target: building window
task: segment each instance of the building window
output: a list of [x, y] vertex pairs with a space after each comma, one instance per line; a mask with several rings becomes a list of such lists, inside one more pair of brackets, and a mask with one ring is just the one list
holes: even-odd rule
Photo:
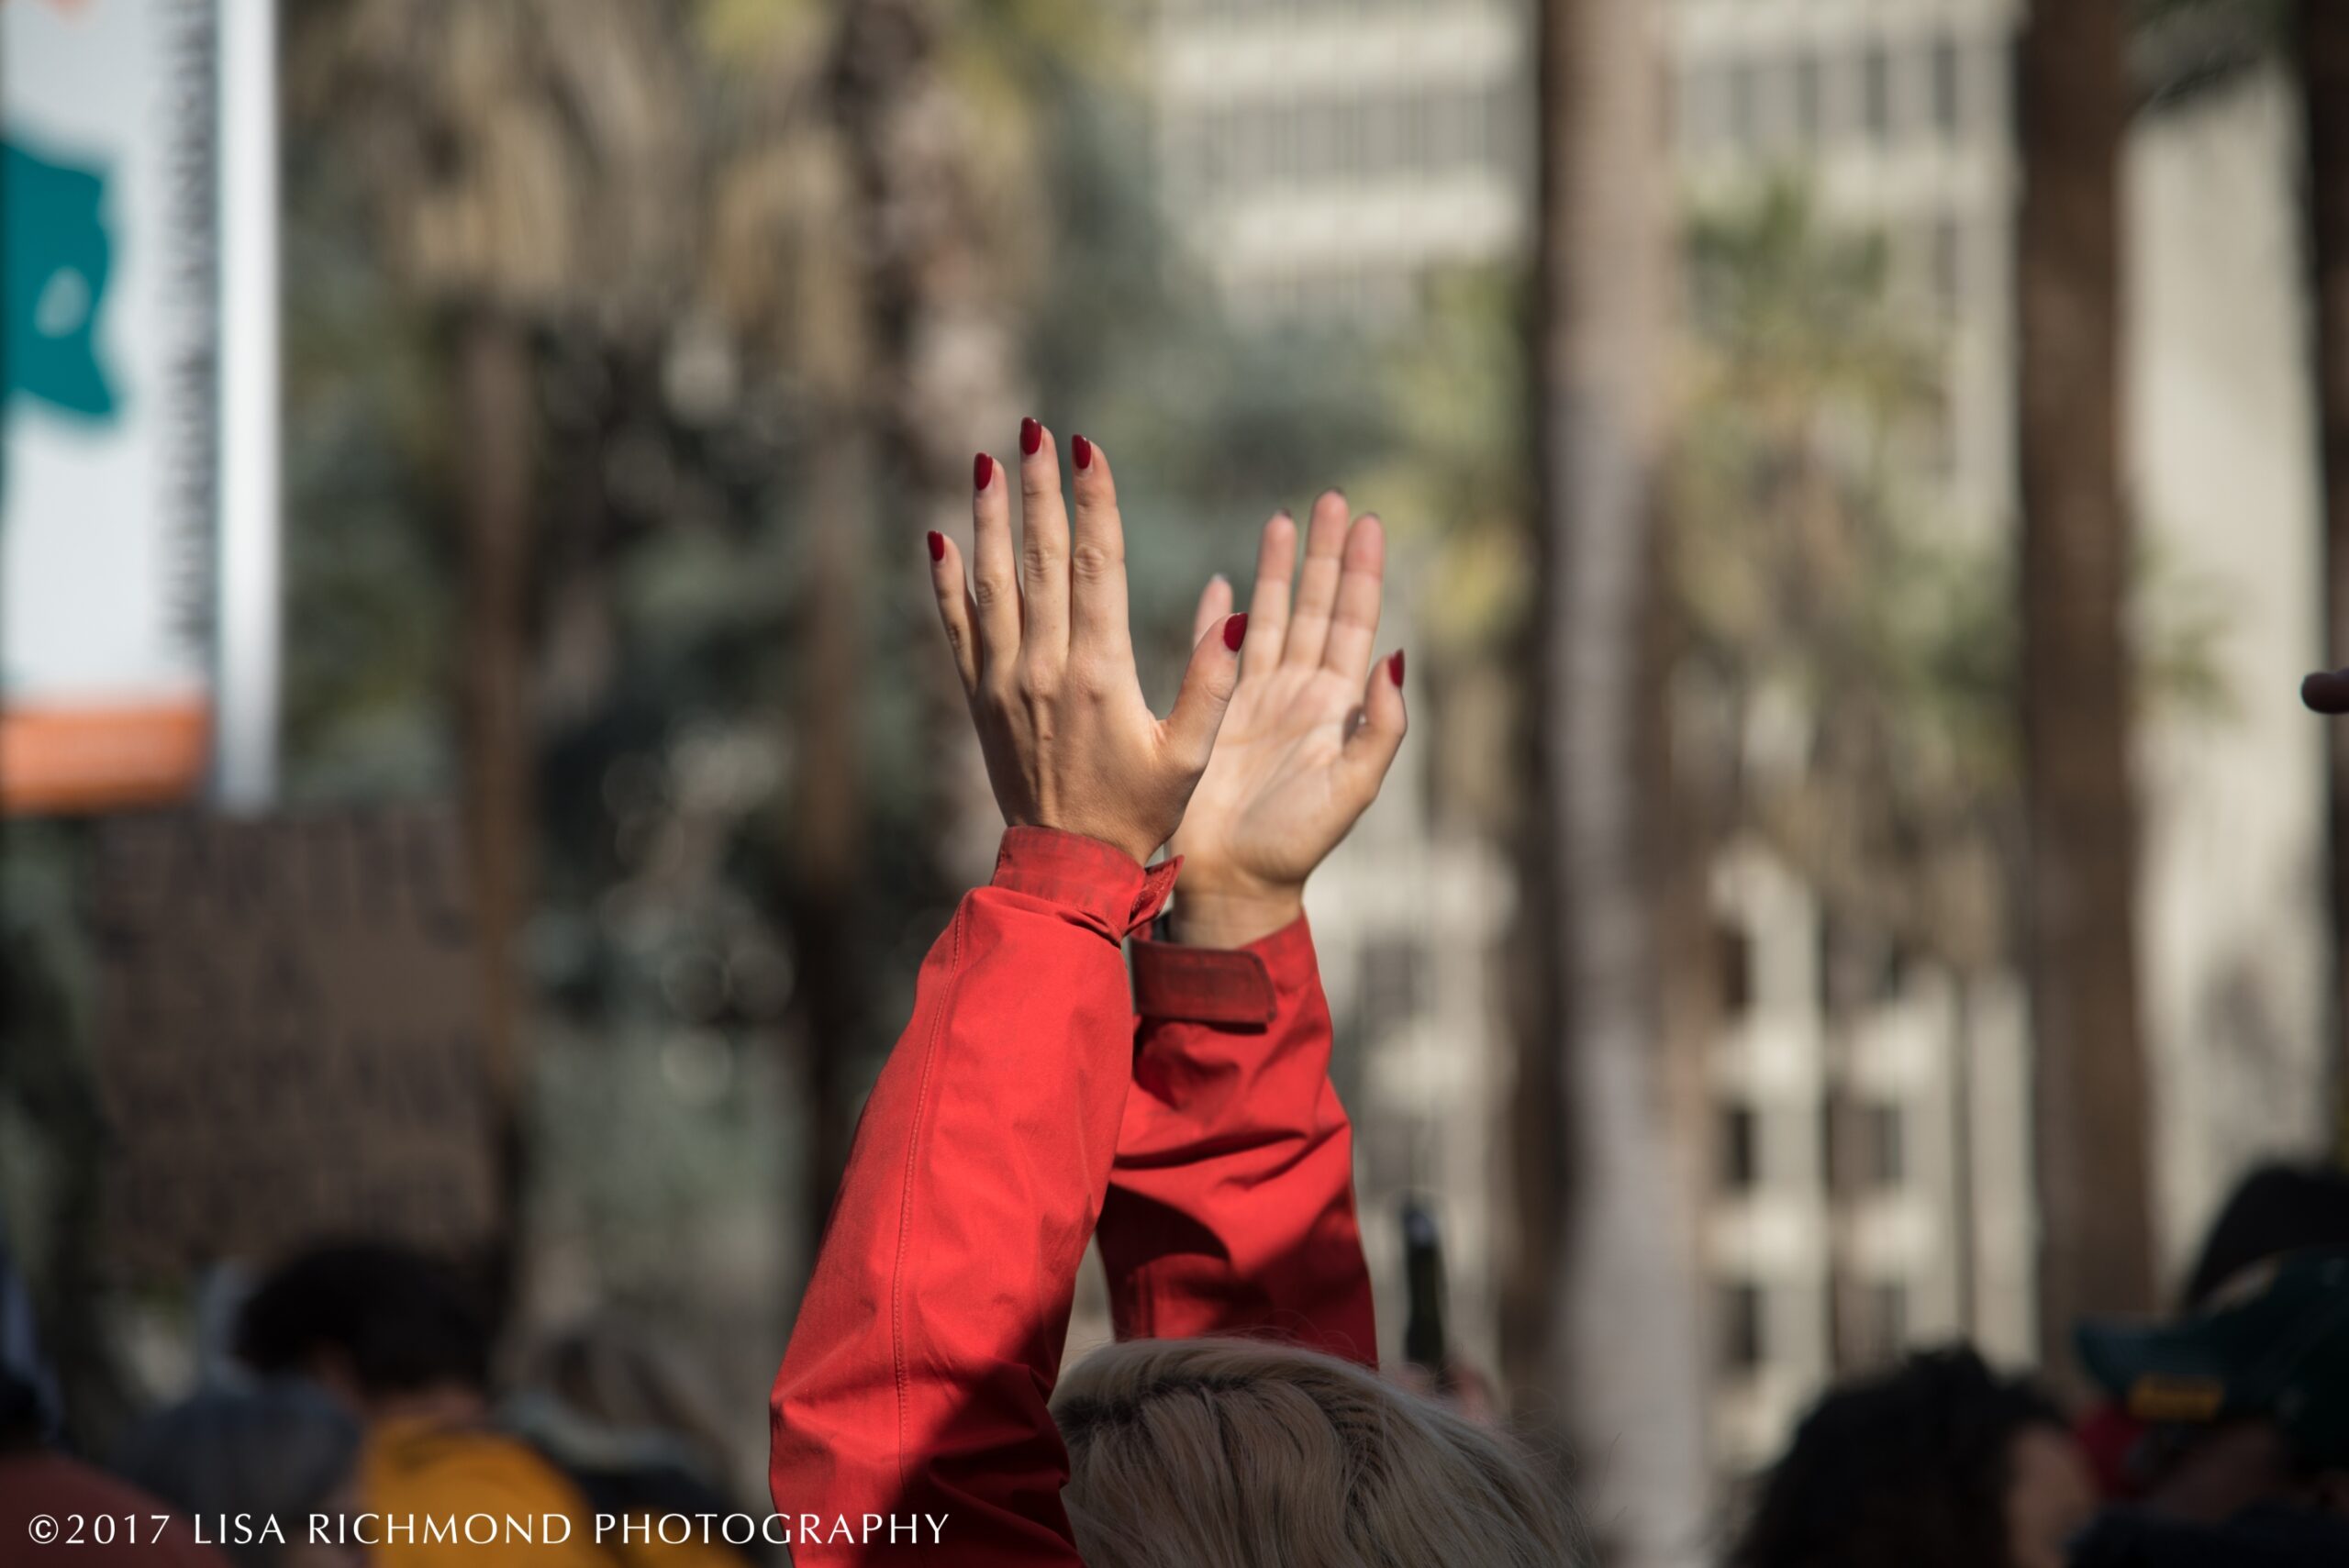
[[1721, 1107], [1720, 1181], [1724, 1190], [1736, 1193], [1749, 1192], [1759, 1184], [1759, 1118], [1753, 1106], [1731, 1105]]
[[1822, 62], [1815, 53], [1804, 52], [1797, 58], [1794, 68], [1793, 109], [1798, 136], [1802, 146], [1807, 149], [1815, 148], [1821, 139], [1826, 122]]
[[1943, 37], [1933, 44], [1931, 54], [1932, 99], [1933, 121], [1937, 132], [1945, 139], [1954, 139], [1962, 128], [1962, 60], [1955, 41]]
[[1749, 149], [1756, 140], [1761, 124], [1762, 77], [1760, 64], [1752, 61], [1737, 61], [1729, 67], [1728, 107], [1727, 116], [1729, 135], [1734, 146]]
[[1881, 41], [1868, 45], [1862, 56], [1862, 104], [1864, 127], [1868, 137], [1880, 146], [1889, 144], [1892, 134], [1891, 59]]
[[1722, 921], [1715, 926], [1716, 962], [1720, 1004], [1726, 1016], [1733, 1019], [1744, 1017], [1754, 1005], [1753, 946], [1752, 937], [1739, 925]]
[[1761, 1286], [1750, 1282], [1737, 1282], [1723, 1286], [1720, 1295], [1721, 1354], [1726, 1367], [1733, 1371], [1752, 1371], [1764, 1363], [1765, 1349], [1765, 1294]]
[[1896, 1188], [1907, 1181], [1907, 1158], [1905, 1145], [1905, 1118], [1898, 1105], [1878, 1104], [1868, 1106], [1865, 1115], [1865, 1175], [1870, 1185], [1879, 1190]]
[[1717, 64], [1691, 64], [1681, 72], [1677, 110], [1683, 147], [1693, 152], [1708, 151], [1726, 139], [1728, 90], [1725, 71]]
[[1364, 944], [1360, 974], [1360, 1015], [1372, 1031], [1382, 1032], [1406, 1024], [1418, 1015], [1421, 1003], [1421, 951], [1416, 942], [1405, 939], [1379, 938]]
[[1954, 316], [1961, 297], [1964, 277], [1963, 232], [1954, 218], [1944, 217], [1936, 221], [1932, 228], [1931, 244], [1932, 285], [1936, 303], [1944, 311]]
[[1909, 1338], [1909, 1303], [1907, 1287], [1897, 1282], [1876, 1282], [1866, 1287], [1862, 1351], [1867, 1362], [1882, 1364], [1898, 1359]]

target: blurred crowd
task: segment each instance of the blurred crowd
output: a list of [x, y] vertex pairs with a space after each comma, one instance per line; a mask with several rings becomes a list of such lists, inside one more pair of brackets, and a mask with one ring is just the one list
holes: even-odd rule
[[[462, 1272], [396, 1245], [351, 1242], [307, 1251], [253, 1284], [235, 1310], [221, 1369], [194, 1396], [149, 1413], [110, 1455], [76, 1454], [60, 1437], [57, 1404], [17, 1283], [0, 1256], [0, 1516], [12, 1548], [39, 1518], [81, 1532], [75, 1562], [269, 1565], [431, 1564], [519, 1558], [557, 1567], [721, 1568], [728, 1562], [784, 1561], [783, 1550], [755, 1538], [729, 1546], [704, 1528], [663, 1533], [658, 1520], [761, 1518], [729, 1484], [714, 1403], [658, 1341], [614, 1318], [585, 1321], [507, 1361], [495, 1357], [485, 1295]], [[1932, 1349], [1829, 1390], [1803, 1418], [1784, 1453], [1746, 1488], [1720, 1531], [1724, 1568], [2308, 1568], [2349, 1562], [2349, 1173], [2278, 1163], [2243, 1178], [2212, 1225], [2165, 1320], [2078, 1324], [2075, 1345], [2096, 1395], [2071, 1406], [2032, 1378], [1995, 1369], [1966, 1345]], [[1484, 1422], [1502, 1419], [1490, 1383], [1473, 1365], [1408, 1362], [1396, 1374]], [[496, 1544], [423, 1539], [399, 1521], [488, 1517], [507, 1532]]]
[[[223, 1373], [189, 1397], [150, 1413], [108, 1456], [78, 1456], [57, 1440], [58, 1414], [30, 1334], [13, 1334], [0, 1393], [0, 1504], [12, 1550], [40, 1518], [59, 1521], [57, 1540], [82, 1549], [74, 1561], [269, 1565], [477, 1562], [517, 1553], [552, 1568], [716, 1568], [758, 1558], [755, 1534], [737, 1551], [719, 1529], [658, 1530], [662, 1518], [754, 1519], [731, 1491], [709, 1401], [663, 1346], [618, 1318], [589, 1319], [528, 1350], [507, 1378], [495, 1377], [486, 1295], [463, 1272], [399, 1246], [362, 1242], [323, 1246], [289, 1260], [254, 1285], [238, 1307]], [[430, 1540], [427, 1522], [479, 1519], [495, 1520], [495, 1540]]]

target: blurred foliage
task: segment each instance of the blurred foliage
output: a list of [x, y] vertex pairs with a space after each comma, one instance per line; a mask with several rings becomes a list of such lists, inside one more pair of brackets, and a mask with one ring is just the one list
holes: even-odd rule
[[[1941, 411], [1943, 347], [1895, 289], [1882, 237], [1833, 227], [1798, 183], [1776, 183], [1743, 200], [1695, 214], [1687, 230], [1690, 394], [1677, 441], [1670, 496], [1671, 591], [1685, 644], [1675, 679], [1675, 766], [1721, 840], [1756, 835], [1818, 890], [1832, 925], [1887, 953], [1921, 953], [1971, 972], [2005, 961], [2020, 866], [2019, 641], [2011, 539], [1991, 520], [1954, 517], [1918, 483]], [[2231, 608], [2216, 585], [2186, 575], [2141, 541], [2132, 571], [2130, 614], [2140, 706], [2220, 719], [2229, 708], [2219, 662]]]
[[[672, 205], [690, 216], [651, 308], [551, 291], [532, 331], [541, 438], [533, 687], [539, 740], [537, 886], [526, 948], [537, 996], [529, 1225], [549, 1302], [619, 1301], [704, 1340], [752, 1329], [746, 1361], [779, 1350], [795, 1251], [796, 1163], [811, 1112], [792, 1095], [796, 952], [790, 919], [789, 781], [832, 760], [807, 754], [795, 728], [822, 346], [808, 337], [826, 247], [851, 243], [826, 223], [855, 177], [833, 126], [835, 9], [718, 2], [677, 10], [645, 81], [671, 94], [650, 108], [684, 127], [674, 156], [615, 161], [585, 148], [604, 206], [629, 211], [632, 169], [687, 182]], [[1357, 463], [1388, 429], [1368, 357], [1230, 327], [1155, 211], [1127, 68], [1085, 6], [1010, 4], [944, 9], [933, 117], [975, 191], [976, 222], [936, 231], [973, 253], [916, 260], [960, 279], [983, 271], [1035, 411], [1114, 452], [1130, 538], [1138, 640], [1161, 673], [1177, 666], [1196, 592], [1210, 569], [1243, 570], [1263, 513]], [[450, 368], [433, 297], [456, 262], [423, 262], [382, 240], [385, 206], [444, 204], [403, 139], [373, 161], [351, 154], [426, 85], [396, 95], [318, 97], [289, 145], [289, 793], [305, 802], [453, 789], [456, 773], [451, 619], [462, 595], [449, 517], [456, 460], [443, 415]], [[845, 1073], [861, 1092], [907, 1006], [913, 972], [954, 892], [924, 851], [941, 751], [921, 695], [929, 664], [942, 658], [919, 567], [920, 475], [883, 471], [863, 552], [862, 797], [871, 826], [858, 955], [874, 1007]], [[544, 140], [498, 125], [567, 125], [565, 74], [537, 77], [550, 103], [452, 123], [451, 134]], [[966, 424], [975, 411], [1001, 452], [1024, 406], [939, 411]], [[921, 417], [886, 385], [870, 392], [887, 418]], [[381, 81], [392, 67], [337, 55], [338, 70]], [[435, 67], [401, 44], [391, 65], [429, 74]], [[352, 27], [365, 7], [295, 27]], [[503, 251], [462, 266], [504, 277]], [[593, 8], [563, 14], [569, 28], [601, 26]]]
[[1692, 393], [1676, 454], [1671, 506], [1671, 573], [1688, 647], [1675, 679], [1679, 763], [1723, 839], [1757, 833], [1819, 890], [1831, 920], [1967, 966], [1988, 965], [2003, 951], [2002, 895], [1989, 870], [2012, 812], [2015, 767], [2009, 713], [2017, 647], [1998, 545], [1936, 523], [1900, 476], [1916, 463], [1920, 428], [1938, 413], [1934, 347], [1895, 301], [1881, 239], [1829, 228], [1798, 186], [1780, 183], [1742, 204], [1698, 215], [1689, 230]]

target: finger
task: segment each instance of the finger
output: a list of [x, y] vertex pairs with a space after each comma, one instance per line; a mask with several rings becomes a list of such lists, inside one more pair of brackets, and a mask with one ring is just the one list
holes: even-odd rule
[[1344, 545], [1340, 579], [1322, 657], [1322, 666], [1357, 683], [1368, 674], [1382, 598], [1385, 548], [1382, 525], [1376, 516], [1365, 515], [1353, 523]]
[[1072, 441], [1074, 500], [1072, 580], [1072, 648], [1082, 648], [1089, 658], [1131, 664], [1124, 537], [1114, 482], [1106, 453], [1083, 435], [1075, 435]]
[[1320, 661], [1338, 587], [1341, 556], [1347, 533], [1348, 507], [1343, 495], [1332, 489], [1318, 498], [1311, 513], [1303, 563], [1298, 573], [1295, 603], [1279, 662], [1284, 664], [1311, 667]]
[[1196, 778], [1208, 765], [1216, 735], [1240, 674], [1240, 650], [1245, 637], [1249, 617], [1244, 614], [1227, 617], [1198, 639], [1172, 712], [1162, 727], [1168, 754]]
[[1230, 584], [1221, 573], [1216, 573], [1203, 588], [1195, 615], [1193, 631], [1195, 646], [1209, 628], [1219, 623], [1231, 612], [1234, 597]]
[[978, 676], [978, 651], [975, 628], [976, 609], [966, 585], [961, 554], [951, 539], [934, 529], [928, 537], [932, 584], [952, 654], [967, 697], [975, 694]]
[[982, 674], [1010, 668], [1019, 657], [1021, 642], [1021, 614], [1007, 484], [993, 458], [982, 452], [974, 460], [973, 596], [976, 613], [979, 650], [978, 668]]
[[1343, 744], [1339, 767], [1351, 793], [1365, 807], [1375, 797], [1399, 749], [1407, 728], [1407, 713], [1401, 689], [1405, 660], [1399, 650], [1373, 667], [1367, 679], [1362, 720]]
[[1279, 663], [1290, 618], [1291, 588], [1296, 571], [1297, 526], [1293, 516], [1284, 508], [1268, 520], [1263, 529], [1249, 615], [1250, 634], [1242, 649], [1243, 674], [1271, 669]]
[[1020, 429], [1021, 548], [1019, 578], [1024, 600], [1022, 657], [1031, 662], [1041, 661], [1057, 667], [1065, 659], [1069, 635], [1069, 524], [1062, 495], [1057, 450], [1049, 432], [1034, 418], [1022, 418]]

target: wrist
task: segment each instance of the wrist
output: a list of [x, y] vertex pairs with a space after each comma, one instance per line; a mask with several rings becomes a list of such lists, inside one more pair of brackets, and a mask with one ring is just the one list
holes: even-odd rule
[[1243, 948], [1286, 927], [1303, 917], [1302, 887], [1196, 887], [1186, 876], [1178, 880], [1175, 899], [1168, 917], [1172, 939], [1185, 945], [1227, 949]]

